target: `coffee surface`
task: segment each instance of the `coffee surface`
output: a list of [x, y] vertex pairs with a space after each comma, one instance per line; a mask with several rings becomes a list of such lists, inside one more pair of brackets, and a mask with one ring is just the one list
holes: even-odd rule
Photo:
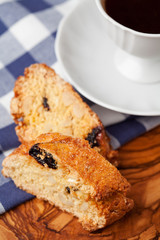
[[110, 17], [114, 19], [114, 20], [127, 27], [140, 32], [154, 34], [160, 34], [160, 0], [105, 0], [104, 2], [105, 10]]

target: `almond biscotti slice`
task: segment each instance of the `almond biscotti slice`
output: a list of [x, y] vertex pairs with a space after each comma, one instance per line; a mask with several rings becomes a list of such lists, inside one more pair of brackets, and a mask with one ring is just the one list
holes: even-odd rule
[[21, 142], [33, 140], [37, 138], [40, 134], [52, 132], [58, 132], [63, 134], [81, 138], [89, 141], [91, 147], [95, 148], [97, 151], [116, 165], [117, 162], [116, 157], [116, 152], [111, 150], [108, 137], [106, 135], [104, 127], [98, 117], [73, 89], [71, 85], [63, 80], [49, 67], [43, 64], [35, 64], [25, 69], [24, 76], [20, 76], [15, 83], [14, 92], [15, 95], [11, 102], [11, 113], [16, 124], [19, 124], [16, 128], [16, 132]]
[[133, 201], [126, 196], [130, 186], [126, 179], [122, 176], [118, 170], [102, 156], [98, 152], [91, 148], [86, 140], [61, 135], [58, 133], [53, 133], [51, 134], [44, 134], [37, 138], [37, 140], [23, 144], [18, 148], [3, 161], [3, 168], [2, 172], [4, 176], [11, 177], [18, 187], [30, 193], [35, 195], [39, 198], [46, 200], [66, 211], [73, 214], [78, 217], [84, 228], [90, 231], [96, 230], [110, 224], [124, 216], [133, 206]]

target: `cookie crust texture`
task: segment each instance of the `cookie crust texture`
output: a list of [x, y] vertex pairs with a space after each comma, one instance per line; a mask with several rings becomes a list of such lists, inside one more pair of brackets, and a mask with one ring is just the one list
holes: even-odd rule
[[[129, 211], [133, 208], [133, 201], [126, 196], [130, 189], [130, 185], [127, 181], [113, 165], [109, 162], [95, 150], [91, 148], [87, 141], [82, 139], [65, 136], [58, 133], [52, 133], [48, 134], [43, 134], [34, 141], [31, 141], [23, 144], [12, 152], [3, 162], [3, 168], [2, 172], [4, 176], [13, 178], [17, 186], [38, 197], [49, 201], [49, 202], [58, 206], [63, 210], [70, 212], [79, 217], [79, 219], [85, 229], [92, 231], [96, 230], [110, 224], [124, 216]], [[37, 188], [34, 184], [34, 178], [30, 186], [29, 182], [23, 183], [23, 177], [19, 173], [19, 167], [16, 167], [16, 176], [14, 167], [17, 164], [25, 164], [24, 172], [28, 169], [35, 169], [37, 176], [46, 175], [48, 180], [48, 174], [54, 175], [59, 168], [63, 172], [64, 180], [66, 177], [65, 172], [69, 175], [76, 176], [75, 178], [80, 180], [79, 186], [82, 192], [82, 197], [83, 199], [87, 192], [88, 196], [83, 202], [89, 202], [89, 208], [94, 207], [95, 214], [93, 220], [90, 216], [91, 212], [86, 215], [84, 212], [80, 214], [78, 210], [74, 211], [69, 208], [58, 203], [50, 197], [46, 197], [42, 190], [37, 193]], [[52, 155], [56, 160], [58, 164], [58, 169], [52, 169], [46, 166], [43, 166], [32, 157], [29, 154], [29, 150], [36, 144], [40, 148]], [[68, 186], [66, 182], [64, 186]]]
[[88, 140], [91, 147], [95, 148], [99, 153], [115, 165], [117, 165], [117, 152], [112, 150], [109, 142], [109, 138], [106, 134], [104, 127], [98, 116], [91, 109], [82, 99], [77, 92], [73, 89], [71, 85], [60, 78], [58, 74], [56, 74], [54, 70], [44, 64], [34, 64], [24, 70], [24, 76], [20, 76], [15, 83], [14, 92], [14, 97], [12, 98], [10, 108], [13, 119], [17, 125], [16, 129], [16, 133], [21, 143], [36, 139], [40, 135], [44, 133], [55, 132]]

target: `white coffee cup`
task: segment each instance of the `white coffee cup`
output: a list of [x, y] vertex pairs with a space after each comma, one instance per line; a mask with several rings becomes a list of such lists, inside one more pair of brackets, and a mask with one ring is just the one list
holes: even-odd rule
[[97, 6], [99, 10], [102, 23], [102, 31], [106, 32], [109, 37], [113, 40], [118, 47], [115, 56], [115, 63], [117, 67], [121, 74], [128, 78], [128, 79], [143, 83], [151, 83], [155, 82], [160, 81], [160, 34], [152, 34], [144, 33], [136, 31], [124, 26], [113, 19], [106, 13], [104, 6], [104, 0], [95, 0]]

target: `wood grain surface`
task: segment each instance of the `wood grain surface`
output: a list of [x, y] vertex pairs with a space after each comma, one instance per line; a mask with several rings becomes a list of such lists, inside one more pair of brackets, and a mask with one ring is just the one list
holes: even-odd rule
[[121, 148], [119, 153], [120, 161], [120, 171], [128, 180], [132, 185], [130, 196], [135, 200], [135, 208], [123, 218], [115, 223], [103, 229], [93, 233], [85, 231], [75, 217], [67, 213], [63, 212], [46, 202], [41, 200], [35, 199], [27, 202], [4, 214], [0, 218], [0, 240], [15, 240], [19, 239], [24, 240], [44, 239], [48, 240], [52, 239], [57, 240], [86, 240], [90, 239], [97, 240], [117, 240], [121, 239], [134, 240], [160, 240], [160, 127], [155, 129], [134, 140]]

